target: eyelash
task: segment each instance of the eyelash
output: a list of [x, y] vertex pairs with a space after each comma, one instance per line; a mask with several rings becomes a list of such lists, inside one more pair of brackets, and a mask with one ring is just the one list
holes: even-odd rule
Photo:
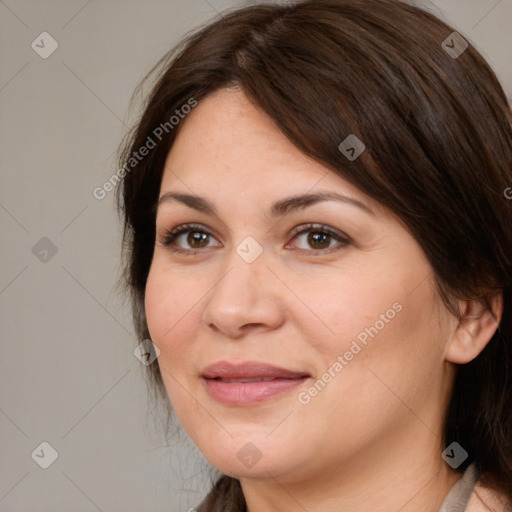
[[[323, 249], [297, 249], [300, 251], [310, 253], [317, 253], [326, 254], [342, 248], [350, 244], [351, 240], [346, 235], [334, 232], [326, 226], [319, 224], [305, 224], [294, 229], [292, 233], [292, 240], [305, 233], [312, 232], [324, 234], [329, 236], [341, 243], [337, 246], [330, 247]], [[208, 248], [200, 249], [183, 249], [175, 246], [174, 243], [177, 238], [184, 233], [197, 232], [213, 237], [213, 234], [202, 226], [197, 224], [184, 224], [171, 230], [167, 230], [164, 234], [161, 243], [175, 253], [179, 253], [196, 254]]]

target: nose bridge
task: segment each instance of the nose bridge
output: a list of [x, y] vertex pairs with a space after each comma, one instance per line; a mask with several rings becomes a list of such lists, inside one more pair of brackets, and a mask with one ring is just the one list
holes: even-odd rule
[[217, 295], [230, 294], [234, 294], [240, 303], [255, 300], [257, 294], [264, 290], [269, 290], [268, 286], [264, 286], [264, 280], [271, 278], [271, 274], [266, 267], [268, 263], [268, 254], [265, 254], [262, 247], [258, 252], [253, 242], [247, 241], [243, 241], [232, 249], [229, 256], [226, 261], [226, 271], [223, 277], [214, 288], [213, 293], [218, 292]]

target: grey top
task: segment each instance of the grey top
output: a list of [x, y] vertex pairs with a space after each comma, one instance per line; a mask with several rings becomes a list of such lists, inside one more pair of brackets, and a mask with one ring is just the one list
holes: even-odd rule
[[476, 468], [474, 462], [467, 467], [460, 480], [456, 482], [447, 495], [438, 512], [465, 512], [467, 505], [474, 488], [480, 476]]

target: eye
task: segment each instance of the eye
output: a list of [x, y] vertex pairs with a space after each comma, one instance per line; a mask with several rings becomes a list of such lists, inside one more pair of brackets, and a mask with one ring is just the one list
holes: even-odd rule
[[[302, 247], [299, 247], [300, 250], [304, 250], [308, 252], [325, 252], [329, 249], [334, 249], [336, 250], [350, 244], [351, 241], [348, 236], [334, 231], [327, 227], [319, 224], [310, 224], [306, 225], [300, 226], [294, 230], [294, 235], [293, 240], [300, 240], [302, 237]], [[338, 242], [338, 244], [334, 243], [334, 246], [331, 242]]]
[[[331, 252], [331, 249], [337, 250], [351, 244], [350, 238], [342, 233], [336, 232], [325, 226], [320, 224], [307, 224], [295, 228], [292, 233], [292, 240], [299, 240], [302, 238], [302, 247], [297, 248], [302, 251], [322, 253]], [[174, 252], [189, 253], [194, 253], [206, 248], [215, 246], [209, 245], [210, 239], [214, 237], [209, 230], [198, 224], [184, 224], [166, 232], [160, 242]]]
[[[179, 252], [193, 252], [208, 247], [209, 238], [213, 236], [210, 232], [200, 225], [192, 224], [185, 224], [165, 233], [164, 237], [161, 241], [162, 244], [169, 247], [172, 251]], [[180, 245], [180, 241], [183, 243], [188, 244], [188, 249], [186, 246]]]

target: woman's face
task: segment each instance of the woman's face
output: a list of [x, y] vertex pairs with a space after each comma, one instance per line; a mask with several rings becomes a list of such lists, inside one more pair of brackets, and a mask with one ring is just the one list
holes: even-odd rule
[[[333, 172], [301, 153], [241, 91], [223, 89], [206, 98], [188, 115], [167, 159], [161, 187], [156, 224], [157, 238], [146, 290], [146, 312], [151, 338], [161, 352], [158, 360], [169, 397], [182, 425], [210, 462], [222, 472], [243, 479], [277, 477], [281, 484], [322, 474], [322, 482], [328, 486], [329, 477], [379, 464], [421, 457], [432, 447], [440, 459], [442, 418], [454, 374], [444, 359], [447, 335], [454, 323], [435, 293], [428, 261], [417, 242], [389, 211]], [[166, 245], [166, 233], [185, 224], [195, 225]], [[288, 200], [296, 196], [313, 196], [311, 200]], [[348, 166], [352, 163], [341, 154], [339, 160]], [[316, 194], [332, 194], [321, 199]]]

